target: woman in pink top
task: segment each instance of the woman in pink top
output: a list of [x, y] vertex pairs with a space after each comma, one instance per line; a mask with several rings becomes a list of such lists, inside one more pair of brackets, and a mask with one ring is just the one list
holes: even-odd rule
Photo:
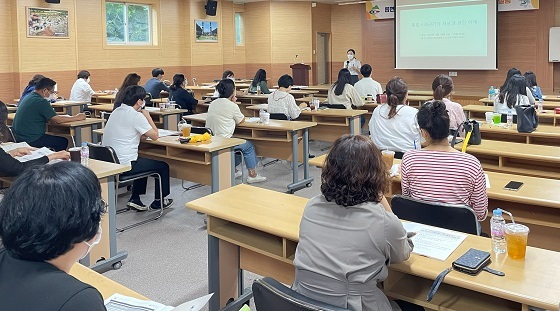
[[440, 100], [444, 103], [449, 114], [450, 124], [449, 129], [454, 131], [458, 129], [459, 125], [466, 121], [466, 117], [462, 107], [460, 104], [449, 100], [449, 97], [453, 90], [454, 86], [453, 81], [449, 76], [441, 74], [435, 77], [432, 84], [433, 95], [435, 100]]
[[422, 136], [425, 138], [427, 146], [420, 150], [411, 150], [403, 155], [401, 168], [402, 190], [403, 195], [430, 202], [466, 205], [474, 209], [479, 221], [483, 221], [487, 217], [488, 201], [484, 172], [478, 159], [469, 154], [460, 152], [450, 146], [448, 141], [449, 115], [443, 102], [438, 100], [434, 100], [426, 103], [419, 109], [417, 117]]

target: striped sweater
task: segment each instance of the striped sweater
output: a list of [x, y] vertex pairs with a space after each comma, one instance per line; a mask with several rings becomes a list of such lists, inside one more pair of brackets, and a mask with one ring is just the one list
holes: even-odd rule
[[401, 169], [402, 185], [402, 191], [403, 195], [430, 202], [466, 205], [474, 209], [478, 219], [482, 221], [487, 217], [488, 201], [484, 173], [479, 160], [469, 154], [457, 152], [451, 152], [424, 150], [411, 150], [403, 156]]

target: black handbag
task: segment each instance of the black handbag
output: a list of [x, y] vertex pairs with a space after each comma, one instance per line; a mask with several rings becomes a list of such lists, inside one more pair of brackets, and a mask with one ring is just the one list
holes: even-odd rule
[[475, 120], [468, 120], [460, 125], [455, 133], [451, 142], [451, 147], [454, 147], [456, 143], [456, 139], [459, 133], [462, 132], [466, 135], [464, 135], [465, 138], [469, 136], [468, 133], [471, 132], [469, 139], [467, 144], [472, 145], [481, 145], [481, 135], [479, 123]]
[[528, 105], [519, 105], [515, 107], [517, 115], [517, 128], [518, 132], [523, 133], [530, 133], [534, 131], [538, 126], [539, 119], [536, 111], [534, 106]]

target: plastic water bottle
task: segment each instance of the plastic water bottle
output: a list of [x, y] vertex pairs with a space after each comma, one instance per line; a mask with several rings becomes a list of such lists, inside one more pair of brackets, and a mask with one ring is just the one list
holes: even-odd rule
[[261, 89], [260, 85], [257, 85], [257, 95], [261, 95]]
[[495, 98], [495, 91], [494, 86], [491, 86], [488, 93], [488, 97], [490, 100], [494, 100]]
[[543, 101], [542, 99], [538, 101], [537, 104], [537, 112], [539, 113], [543, 113]]
[[513, 114], [512, 109], [510, 109], [508, 110], [507, 119], [507, 128], [512, 128], [513, 124]]
[[80, 155], [81, 153], [81, 164], [84, 166], [88, 167], [89, 165], [89, 148], [87, 144], [87, 142], [83, 142], [81, 148]]
[[260, 123], [264, 123], [265, 119], [265, 112], [263, 108], [261, 108], [259, 113]]
[[495, 253], [500, 254], [505, 253], [507, 249], [507, 245], [506, 243], [504, 229], [505, 221], [502, 215], [502, 210], [498, 208], [493, 211], [493, 215], [490, 221], [491, 229], [492, 244], [492, 248]]

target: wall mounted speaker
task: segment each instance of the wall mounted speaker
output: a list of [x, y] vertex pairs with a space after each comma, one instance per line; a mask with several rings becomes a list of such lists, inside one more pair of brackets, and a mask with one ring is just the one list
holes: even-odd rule
[[209, 16], [216, 16], [216, 12], [218, 3], [216, 0], [208, 0], [206, 5], [205, 6], [206, 14]]
[[59, 4], [60, 4], [60, 0], [45, 0], [46, 3]]

